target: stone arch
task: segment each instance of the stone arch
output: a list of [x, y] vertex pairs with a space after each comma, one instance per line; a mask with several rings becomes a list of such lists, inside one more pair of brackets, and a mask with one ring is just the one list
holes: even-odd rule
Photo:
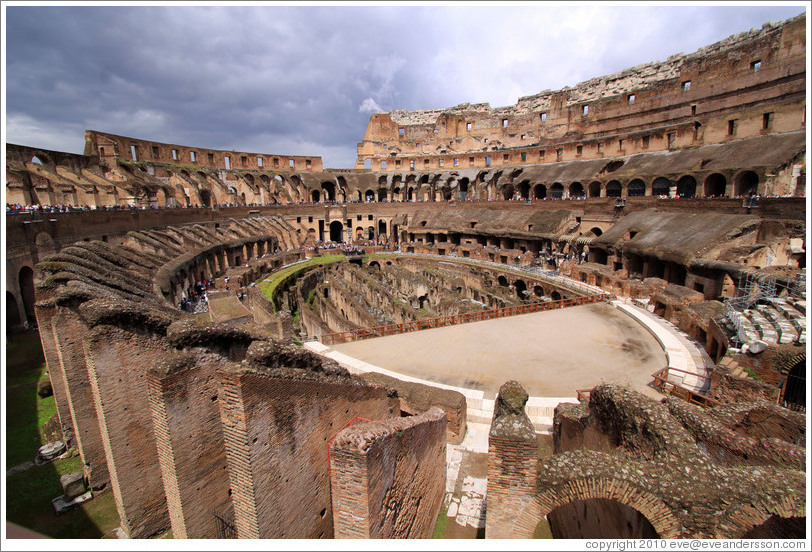
[[546, 198], [547, 194], [547, 187], [543, 184], [536, 184], [533, 189], [533, 195], [534, 199], [542, 199]]
[[789, 363], [790, 368], [783, 386], [782, 397], [782, 404], [787, 408], [795, 410], [802, 410], [806, 408], [806, 353], [804, 352], [791, 359]]
[[513, 199], [512, 198], [514, 194], [514, 189], [512, 184], [510, 183], [506, 183], [502, 188], [502, 199], [507, 200]]
[[[773, 503], [745, 504], [741, 506], [728, 509], [716, 527], [716, 538], [744, 538], [744, 535], [763, 525], [774, 517], [788, 519], [805, 517], [805, 505], [803, 496], [786, 495], [779, 500]], [[774, 538], [760, 536], [756, 538]], [[793, 538], [804, 538], [803, 535]]]
[[598, 181], [594, 181], [589, 184], [588, 189], [588, 197], [600, 197], [601, 191], [601, 183]]
[[585, 192], [583, 186], [580, 182], [574, 182], [569, 185], [568, 191], [569, 189], [569, 198], [581, 198], [585, 197]]
[[522, 199], [530, 199], [530, 181], [526, 179], [519, 184], [519, 192]]
[[367, 203], [376, 201], [375, 200], [375, 194], [373, 190], [369, 189], [364, 193], [364, 202], [368, 202]]
[[670, 196], [671, 181], [666, 178], [662, 177], [658, 177], [653, 181], [652, 186], [652, 196]]
[[527, 289], [527, 285], [522, 279], [518, 279], [513, 282], [517, 298], [521, 300], [525, 299], [525, 292]]
[[628, 191], [627, 195], [630, 197], [640, 197], [645, 195], [645, 182], [640, 179], [634, 179], [629, 183], [628, 187]]
[[734, 196], [748, 196], [758, 194], [759, 177], [754, 171], [743, 171], [736, 176], [734, 180]]
[[330, 241], [342, 243], [343, 241], [343, 224], [339, 221], [331, 221], [329, 228]]
[[323, 199], [325, 202], [330, 201], [335, 201], [336, 197], [335, 184], [332, 182], [326, 181], [321, 184], [323, 195]]
[[677, 185], [677, 195], [682, 198], [693, 198], [696, 194], [697, 183], [695, 178], [690, 175], [685, 175], [678, 180]]
[[704, 194], [706, 197], [717, 196], [724, 196], [726, 192], [727, 180], [721, 173], [712, 173], [705, 179], [704, 186]]
[[663, 500], [643, 489], [626, 481], [604, 477], [572, 479], [561, 485], [547, 489], [537, 494], [518, 515], [511, 536], [515, 538], [531, 538], [538, 522], [557, 508], [576, 500], [607, 499], [638, 511], [651, 523], [660, 538], [680, 538], [682, 533], [682, 524]]
[[315, 189], [311, 191], [311, 202], [316, 203], [320, 202], [320, 190]]
[[18, 274], [18, 282], [21, 295], [24, 316], [26, 321], [31, 324], [35, 324], [36, 320], [35, 310], [34, 273], [33, 269], [26, 265], [21, 268]]
[[553, 199], [562, 199], [564, 194], [564, 188], [562, 184], [556, 181], [550, 188], [550, 197]]
[[611, 180], [606, 186], [606, 197], [621, 197], [622, 193], [622, 186], [620, 182], [616, 180]]
[[199, 195], [202, 206], [207, 207], [211, 207], [211, 194], [209, 190], [203, 189], [199, 191]]

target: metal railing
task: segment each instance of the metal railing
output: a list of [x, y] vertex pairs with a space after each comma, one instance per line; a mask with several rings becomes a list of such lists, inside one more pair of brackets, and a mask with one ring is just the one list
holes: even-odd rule
[[331, 345], [378, 337], [394, 335], [422, 330], [518, 315], [558, 309], [610, 300], [611, 294], [598, 294], [546, 302], [537, 302], [521, 305], [432, 318], [400, 323], [321, 335], [320, 340], [325, 345]]
[[670, 394], [681, 398], [692, 404], [696, 404], [705, 407], [712, 407], [720, 404], [720, 402], [669, 380], [669, 375], [673, 372], [678, 372], [682, 374], [694, 376], [703, 380], [709, 384], [711, 379], [708, 376], [671, 367], [666, 367], [652, 374], [654, 381], [654, 387], [663, 394]]

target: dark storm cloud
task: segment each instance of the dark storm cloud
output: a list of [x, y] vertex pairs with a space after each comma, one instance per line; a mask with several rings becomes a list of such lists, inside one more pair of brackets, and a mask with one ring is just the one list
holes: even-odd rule
[[803, 8], [622, 7], [541, 5], [517, 7], [193, 7], [6, 7], [7, 141], [81, 153], [85, 128], [165, 142], [268, 153], [321, 155], [329, 168], [353, 166], [356, 142], [361, 141], [371, 110], [434, 108], [452, 106], [465, 101], [510, 105], [520, 96], [558, 88], [682, 51], [687, 53], [736, 32], [801, 13]]

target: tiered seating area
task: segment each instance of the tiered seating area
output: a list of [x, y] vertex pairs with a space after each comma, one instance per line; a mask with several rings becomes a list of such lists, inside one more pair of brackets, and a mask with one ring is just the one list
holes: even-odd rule
[[806, 344], [806, 309], [805, 298], [772, 298], [765, 302], [756, 304], [740, 313], [732, 310], [739, 319], [730, 321], [733, 325], [738, 327], [737, 337], [744, 344], [759, 340], [772, 344]]

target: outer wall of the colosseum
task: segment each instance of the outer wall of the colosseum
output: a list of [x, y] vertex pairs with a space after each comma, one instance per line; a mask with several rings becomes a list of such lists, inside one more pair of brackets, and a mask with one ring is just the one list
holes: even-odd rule
[[367, 419], [383, 419], [399, 415], [396, 399], [388, 399], [385, 389], [326, 382], [279, 379], [261, 373], [222, 371], [219, 376], [223, 390], [220, 403], [227, 453], [228, 468], [234, 499], [236, 529], [239, 538], [333, 538], [333, 522], [327, 454], [327, 440], [356, 416]]
[[417, 416], [361, 424], [345, 429], [337, 436], [331, 450], [333, 518], [336, 538], [431, 538], [445, 490], [446, 420], [444, 412], [438, 408], [433, 408], [425, 413]]

